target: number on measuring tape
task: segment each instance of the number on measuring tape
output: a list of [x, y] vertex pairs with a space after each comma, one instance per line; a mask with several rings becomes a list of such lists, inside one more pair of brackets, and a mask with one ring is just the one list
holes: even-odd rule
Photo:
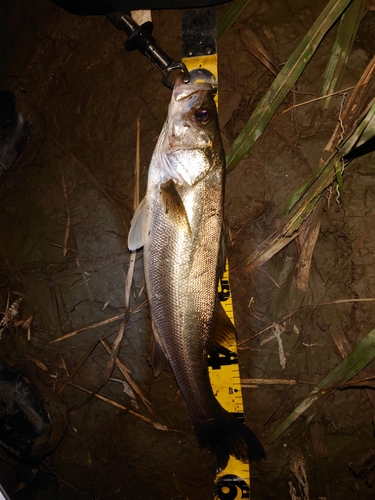
[[222, 368], [224, 366], [228, 366], [238, 364], [238, 357], [237, 353], [229, 350], [222, 346], [218, 346], [216, 350], [209, 355], [208, 360], [208, 366], [215, 370]]
[[216, 482], [214, 487], [215, 489], [214, 493], [217, 499], [222, 500], [233, 500], [250, 499], [250, 490], [248, 484], [241, 478], [233, 474], [227, 474], [220, 477], [218, 481]]

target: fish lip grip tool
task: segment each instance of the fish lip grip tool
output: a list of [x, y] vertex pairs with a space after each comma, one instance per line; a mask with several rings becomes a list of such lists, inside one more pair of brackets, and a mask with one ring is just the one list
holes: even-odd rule
[[170, 74], [175, 70], [181, 70], [184, 74], [184, 80], [186, 83], [190, 81], [190, 74], [185, 64], [181, 61], [176, 61], [171, 59], [156, 43], [152, 34], [153, 28], [153, 23], [148, 21], [140, 25], [136, 23], [128, 12], [117, 11], [106, 13], [107, 18], [119, 29], [125, 32], [129, 37], [125, 44], [126, 51], [133, 51], [137, 49], [144, 55], [149, 58], [162, 73], [162, 80], [165, 85], [172, 89], [174, 84], [169, 80]]
[[218, 84], [217, 79], [213, 73], [212, 73], [208, 70], [204, 68], [195, 68], [189, 71], [190, 78], [189, 82], [192, 83], [199, 81], [203, 81], [209, 83], [213, 88], [214, 93], [218, 92], [217, 91]]

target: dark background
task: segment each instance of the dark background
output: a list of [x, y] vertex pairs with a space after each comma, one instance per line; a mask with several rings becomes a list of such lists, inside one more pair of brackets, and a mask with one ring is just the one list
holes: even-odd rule
[[[75, 16], [45, 0], [1, 2], [0, 11], [0, 87], [14, 92], [19, 106], [34, 124], [29, 148], [0, 184], [0, 310], [18, 297], [13, 292], [24, 293], [18, 318], [24, 320], [33, 314], [30, 342], [22, 325], [2, 333], [0, 360], [44, 383], [54, 392], [61, 390], [61, 379], [67, 377], [99, 338], [108, 335], [112, 343], [120, 321], [84, 331], [63, 341], [51, 344], [59, 336], [124, 312], [124, 285], [129, 259], [126, 243], [133, 207], [136, 119], [141, 119], [141, 196], [144, 192], [148, 164], [167, 112], [171, 91], [162, 85], [160, 72], [140, 53], [126, 53], [123, 48], [126, 37], [103, 16]], [[226, 178], [226, 220], [235, 318], [241, 347], [239, 353], [242, 378], [291, 379], [317, 384], [342, 360], [333, 339], [336, 332], [344, 332], [350, 345], [355, 346], [373, 328], [375, 316], [372, 302], [333, 303], [338, 299], [375, 298], [374, 234], [375, 186], [372, 155], [354, 160], [344, 176], [344, 206], [333, 192], [324, 205], [320, 235], [315, 250], [307, 294], [301, 298], [294, 278], [298, 259], [298, 246], [294, 242], [259, 269], [246, 275], [242, 261], [276, 228], [279, 209], [313, 172], [337, 122], [342, 101], [339, 94], [326, 112], [318, 101], [276, 117], [250, 153]], [[154, 406], [155, 417], [140, 402], [137, 409], [117, 381], [109, 381], [99, 393], [171, 429], [163, 432], [135, 417], [96, 398], [76, 410], [86, 393], [69, 385], [59, 395], [69, 411], [68, 431], [55, 452], [38, 464], [23, 463], [0, 450], [0, 481], [13, 499], [177, 499], [204, 500], [213, 497], [214, 459], [198, 448], [185, 403], [170, 372], [165, 371], [155, 380], [149, 364], [151, 328], [146, 304], [130, 320], [119, 355]], [[243, 388], [246, 421], [265, 445], [268, 461], [251, 467], [252, 499], [289, 499], [289, 481], [299, 487], [290, 465], [299, 452], [304, 457], [311, 498], [373, 499], [374, 491], [352, 473], [348, 464], [360, 464], [375, 446], [372, 426], [373, 406], [363, 389], [332, 393], [313, 406], [306, 416], [316, 415], [304, 428], [305, 416], [271, 446], [266, 443], [275, 428], [312, 386], [301, 383], [291, 387], [276, 383]], [[224, 144], [227, 151], [275, 77], [248, 52], [249, 29], [253, 30], [278, 64], [285, 62], [325, 6], [327, 1], [292, 0], [251, 2], [219, 42], [220, 120]], [[335, 26], [324, 40], [282, 108], [317, 97], [336, 31]], [[374, 52], [372, 11], [367, 13], [361, 26], [340, 88], [355, 85]], [[180, 58], [181, 10], [161, 10], [153, 12], [154, 34], [160, 46], [174, 59]], [[98, 343], [74, 378], [73, 383], [95, 391], [109, 359], [102, 345]], [[283, 344], [289, 365], [282, 371], [272, 324], [297, 309], [291, 320], [281, 322]], [[145, 301], [141, 253], [137, 259], [131, 309]], [[307, 340], [291, 355], [302, 327], [308, 330]], [[313, 314], [300, 306], [328, 302]], [[68, 220], [68, 255], [62, 256]], [[219, 17], [228, 6], [217, 7]], [[116, 367], [113, 378], [122, 378]]]

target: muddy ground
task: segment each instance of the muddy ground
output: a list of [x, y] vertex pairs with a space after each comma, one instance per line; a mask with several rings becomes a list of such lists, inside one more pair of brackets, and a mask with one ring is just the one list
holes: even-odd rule
[[[30, 333], [21, 325], [2, 332], [0, 360], [33, 380], [40, 380], [59, 396], [68, 410], [68, 428], [57, 449], [40, 463], [22, 462], [0, 449], [0, 481], [13, 499], [176, 499], [205, 500], [213, 497], [214, 459], [198, 448], [185, 403], [170, 372], [165, 371], [155, 380], [149, 362], [151, 331], [142, 272], [142, 253], [138, 255], [130, 308], [140, 310], [130, 317], [119, 356], [154, 407], [154, 416], [124, 393], [119, 369], [98, 393], [169, 428], [162, 432], [128, 412], [95, 397], [85, 404], [86, 393], [71, 385], [62, 385], [87, 353], [87, 358], [71, 381], [89, 390], [97, 390], [109, 358], [100, 340], [105, 337], [112, 345], [124, 311], [124, 289], [129, 260], [126, 241], [133, 208], [136, 120], [141, 119], [141, 195], [145, 190], [147, 166], [165, 117], [171, 91], [162, 85], [160, 72], [142, 55], [123, 51], [125, 36], [104, 17], [80, 17], [69, 14], [46, 0], [3, 1], [0, 6], [1, 88], [13, 91], [33, 126], [29, 146], [17, 164], [0, 182], [0, 311], [24, 294], [17, 320], [26, 320], [33, 314]], [[264, 443], [268, 461], [251, 466], [251, 499], [290, 499], [290, 481], [301, 496], [291, 465], [299, 456], [304, 458], [311, 499], [373, 499], [374, 446], [372, 390], [356, 389], [326, 393], [281, 437], [269, 445], [271, 434], [296, 404], [343, 359], [337, 347], [344, 339], [349, 350], [361, 341], [375, 325], [374, 302], [334, 300], [375, 298], [374, 248], [375, 198], [374, 154], [353, 161], [344, 175], [344, 201], [327, 192], [321, 209], [321, 227], [314, 254], [306, 293], [301, 293], [296, 280], [300, 251], [296, 240], [261, 267], [248, 274], [242, 262], [278, 227], [277, 214], [291, 195], [317, 167], [322, 152], [337, 123], [343, 96], [338, 94], [326, 111], [318, 101], [276, 117], [252, 150], [227, 177], [225, 213], [234, 308], [242, 379], [294, 379], [298, 384], [243, 384], [246, 421]], [[321, 0], [266, 0], [251, 2], [219, 42], [220, 122], [226, 151], [275, 77], [246, 50], [247, 27], [254, 31], [277, 63], [284, 63], [328, 2]], [[280, 109], [317, 96], [337, 28], [331, 29], [295, 87]], [[372, 12], [366, 14], [339, 88], [354, 86], [374, 53]], [[181, 10], [153, 12], [156, 40], [171, 57], [180, 58]], [[282, 370], [272, 324], [280, 324], [287, 365]], [[110, 318], [107, 324], [87, 329], [58, 342], [50, 343], [63, 335]], [[360, 478], [355, 476], [349, 466], [360, 467], [368, 456], [370, 464]], [[361, 377], [370, 376], [375, 366], [370, 364]], [[216, 8], [220, 16], [226, 5]]]

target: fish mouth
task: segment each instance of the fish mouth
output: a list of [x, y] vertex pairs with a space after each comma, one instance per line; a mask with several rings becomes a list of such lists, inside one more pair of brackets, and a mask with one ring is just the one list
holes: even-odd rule
[[185, 155], [185, 151], [189, 153], [189, 152], [196, 151], [204, 151], [205, 149], [212, 148], [214, 142], [210, 141], [206, 141], [208, 142], [203, 146], [193, 146], [189, 147], [181, 146], [181, 143], [178, 141], [173, 141], [173, 139], [170, 139], [168, 143], [169, 148], [168, 149], [167, 155], [173, 155], [180, 152]]

